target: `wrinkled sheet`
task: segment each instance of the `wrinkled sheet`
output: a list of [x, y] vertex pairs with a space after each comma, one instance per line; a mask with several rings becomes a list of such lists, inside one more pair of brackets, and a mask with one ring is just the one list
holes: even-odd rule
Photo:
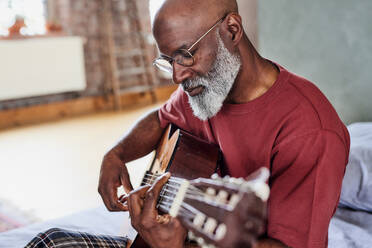
[[23, 247], [34, 237], [39, 233], [54, 227], [62, 228], [76, 231], [80, 231], [95, 234], [122, 236], [127, 236], [132, 239], [136, 234], [135, 230], [131, 228], [130, 221], [127, 213], [121, 212], [108, 212], [103, 205], [101, 207], [85, 211], [58, 219], [41, 223], [37, 223], [21, 228], [5, 232], [0, 234], [0, 248], [18, 248]]
[[340, 206], [360, 210], [372, 212], [372, 122], [366, 123], [355, 123], [348, 126], [351, 140], [349, 160], [343, 181], [341, 196], [340, 201]]
[[358, 211], [350, 209], [338, 208], [334, 216], [331, 221], [328, 234], [329, 240], [329, 248], [372, 248], [372, 213], [367, 212], [363, 211]]
[[354, 123], [348, 126], [351, 140], [349, 160], [345, 173], [342, 188], [339, 207], [330, 223], [329, 232], [329, 247], [346, 248], [368, 248], [372, 247], [372, 122], [366, 122], [364, 123]]

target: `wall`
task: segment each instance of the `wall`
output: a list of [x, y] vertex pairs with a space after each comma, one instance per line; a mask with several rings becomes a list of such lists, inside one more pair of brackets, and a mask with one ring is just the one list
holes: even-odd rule
[[[86, 74], [86, 80], [87, 86], [84, 91], [72, 92], [68, 92], [60, 94], [32, 97], [4, 101], [0, 101], [0, 111], [36, 105], [87, 97], [92, 96], [100, 96], [110, 92], [110, 87], [107, 72], [107, 66], [109, 65], [106, 48], [107, 48], [106, 40], [104, 36], [105, 32], [103, 25], [103, 1], [109, 0], [54, 0], [48, 2], [54, 4], [48, 9], [54, 9], [53, 18], [57, 19], [63, 27], [63, 31], [68, 35], [79, 36], [84, 38], [86, 42], [84, 46], [84, 59]], [[121, 9], [125, 8], [125, 4], [126, 0], [111, 0], [113, 7], [112, 15], [114, 23], [115, 37], [116, 41], [125, 45], [128, 39], [128, 34], [123, 33], [121, 26], [127, 21]], [[149, 62], [155, 55], [155, 51], [154, 44], [151, 44], [152, 40], [148, 37], [150, 33], [150, 23], [148, 9], [148, 0], [136, 0], [137, 7], [140, 14], [141, 19], [140, 23], [143, 28], [143, 34], [149, 42], [148, 46], [149, 54]], [[139, 78], [134, 84], [143, 84]], [[158, 77], [154, 81], [159, 82]], [[133, 86], [133, 84], [127, 86]]]
[[258, 18], [257, 11], [258, 5], [257, 0], [237, 0], [240, 15], [242, 16], [242, 20], [245, 32], [252, 43], [257, 49], [259, 45], [258, 42]]
[[83, 39], [79, 37], [65, 36], [60, 37], [36, 38], [31, 39], [7, 40], [0, 40], [0, 64], [1, 72], [0, 95], [0, 101], [10, 99], [42, 95], [52, 94], [71, 91], [81, 91], [85, 89], [86, 85], [84, 65], [83, 46]]
[[359, 121], [372, 121], [372, 77], [371, 73], [372, 63], [372, 1], [368, 0], [331, 0], [327, 1], [317, 0], [310, 1], [300, 0], [295, 1], [285, 0], [259, 0], [259, 47], [262, 55], [281, 64], [290, 70], [311, 80], [325, 93], [335, 107], [343, 121], [348, 124]]

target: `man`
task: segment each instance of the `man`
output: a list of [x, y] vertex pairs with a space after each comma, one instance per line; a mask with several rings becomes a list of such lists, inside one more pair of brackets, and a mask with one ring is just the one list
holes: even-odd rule
[[[181, 85], [164, 106], [141, 119], [124, 138], [106, 154], [102, 162], [99, 191], [107, 208], [112, 211], [130, 211], [133, 226], [153, 247], [181, 247], [185, 236], [185, 230], [176, 219], [169, 219], [164, 222], [157, 221], [155, 202], [159, 187], [167, 180], [165, 175], [153, 188], [143, 188], [133, 191], [125, 163], [143, 156], [155, 149], [165, 127], [171, 123], [204, 139], [219, 145], [223, 154], [222, 173], [237, 177], [245, 177], [262, 166], [267, 167], [271, 173], [269, 181], [271, 192], [267, 207], [268, 216], [265, 235], [255, 242], [255, 247], [326, 247], [328, 225], [337, 205], [349, 150], [349, 138], [347, 130], [326, 98], [312, 83], [261, 57], [254, 48], [244, 32], [235, 0], [166, 0], [157, 11], [153, 23], [153, 31], [161, 56], [154, 62], [159, 68], [172, 74], [174, 83]], [[117, 195], [117, 187], [122, 186], [130, 193], [127, 204], [120, 204]]]
[[[241, 18], [237, 13], [236, 1], [226, 0], [195, 1], [167, 0], [159, 9], [153, 21], [153, 32], [163, 59], [155, 61], [160, 67], [173, 73], [173, 81], [181, 86], [161, 109], [150, 114], [138, 123], [132, 130], [104, 159], [100, 183], [100, 192], [108, 208], [112, 210], [123, 209], [115, 200], [115, 187], [123, 184], [128, 191], [132, 189], [123, 163], [144, 155], [154, 149], [166, 125], [171, 122], [183, 129], [219, 145], [223, 153], [226, 174], [237, 177], [245, 177], [263, 165], [271, 170], [270, 184], [271, 194], [268, 204], [267, 238], [260, 241], [257, 247], [270, 243], [274, 247], [285, 245], [293, 247], [326, 247], [328, 226], [338, 202], [343, 175], [348, 158], [349, 138], [347, 131], [331, 105], [321, 92], [310, 82], [259, 56], [243, 31]], [[212, 27], [207, 35], [202, 37]]]

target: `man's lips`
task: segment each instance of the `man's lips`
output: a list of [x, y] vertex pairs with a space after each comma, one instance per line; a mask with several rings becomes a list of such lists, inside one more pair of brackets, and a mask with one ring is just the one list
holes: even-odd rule
[[204, 90], [204, 86], [196, 86], [198, 87], [188, 88], [184, 90], [189, 94], [189, 95], [193, 97], [194, 96], [198, 95], [199, 94]]

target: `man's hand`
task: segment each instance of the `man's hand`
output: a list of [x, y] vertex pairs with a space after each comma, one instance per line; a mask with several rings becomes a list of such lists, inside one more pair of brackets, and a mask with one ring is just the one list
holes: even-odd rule
[[162, 176], [163, 177], [158, 178], [152, 186], [144, 186], [136, 190], [131, 192], [127, 198], [127, 203], [130, 213], [132, 226], [136, 229], [141, 236], [150, 246], [155, 248], [170, 247], [183, 247], [186, 236], [186, 230], [176, 218], [173, 218], [168, 215], [159, 215], [156, 206], [158, 197], [163, 186], [171, 175], [167, 173]]
[[118, 201], [117, 190], [122, 184], [126, 192], [130, 192], [133, 188], [130, 181], [129, 176], [127, 169], [125, 165], [115, 153], [112, 151], [105, 155], [102, 164], [100, 174], [99, 182], [99, 186], [98, 190], [102, 198], [107, 209], [111, 211], [128, 211], [127, 207]]
[[130, 131], [122, 138], [120, 142], [105, 155], [101, 167], [98, 190], [108, 210], [113, 211], [128, 211], [127, 207], [118, 202], [117, 189], [118, 187], [123, 186], [126, 192], [129, 193], [133, 188], [131, 184], [125, 163], [142, 157], [155, 149], [163, 133], [158, 117], [158, 112], [156, 109], [145, 116], [145, 117], [138, 121]]

